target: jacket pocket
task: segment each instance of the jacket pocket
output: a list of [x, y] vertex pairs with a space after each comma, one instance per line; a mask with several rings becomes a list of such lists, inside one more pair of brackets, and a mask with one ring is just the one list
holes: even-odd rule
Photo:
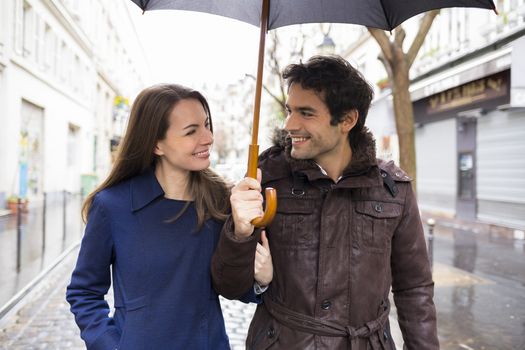
[[121, 330], [121, 337], [117, 349], [128, 349], [141, 348], [143, 338], [141, 333], [143, 333], [144, 329], [145, 312], [147, 304], [147, 296], [142, 296], [130, 300], [118, 305], [114, 307], [122, 309], [125, 316], [122, 329]]
[[304, 198], [290, 197], [278, 197], [277, 213], [274, 220], [270, 226], [268, 231], [272, 238], [276, 247], [286, 248], [306, 246], [314, 243], [316, 224], [312, 219], [314, 211], [314, 203]]
[[263, 350], [270, 349], [273, 344], [275, 344], [279, 337], [280, 333], [280, 324], [273, 319], [270, 319], [266, 326], [259, 329], [257, 333], [253, 336], [253, 341], [248, 347], [249, 350]]
[[356, 203], [355, 209], [356, 213], [355, 218], [358, 241], [361, 248], [366, 251], [374, 253], [384, 253], [390, 245], [392, 235], [399, 220], [402, 210], [402, 205], [395, 203], [376, 201], [361, 201]]

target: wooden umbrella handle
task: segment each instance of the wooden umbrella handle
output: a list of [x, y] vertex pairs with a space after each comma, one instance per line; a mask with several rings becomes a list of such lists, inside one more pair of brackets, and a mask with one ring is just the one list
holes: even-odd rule
[[251, 221], [252, 225], [259, 228], [266, 227], [271, 223], [276, 213], [277, 205], [277, 191], [273, 188], [269, 187], [265, 189], [266, 205], [264, 213], [262, 217], [257, 217]]
[[[260, 36], [259, 47], [258, 64], [256, 82], [253, 123], [252, 126], [252, 141], [249, 147], [249, 155], [247, 176], [256, 179], [257, 177], [258, 153], [259, 148], [257, 140], [258, 138], [258, 133], [262, 87], [263, 69], [264, 65], [265, 39], [267, 31], [269, 14], [269, 0], [262, 0], [262, 9], [260, 29]], [[267, 188], [265, 191], [266, 201], [266, 207], [263, 216], [253, 219], [251, 223], [257, 228], [265, 227], [271, 223], [275, 215], [277, 207], [277, 194], [275, 189], [271, 188]]]
[[[273, 188], [269, 187], [265, 189], [266, 206], [264, 213], [262, 217], [257, 217], [251, 221], [252, 225], [259, 228], [268, 226], [272, 221], [276, 213], [277, 205], [277, 191]], [[258, 145], [251, 144], [249, 148], [249, 152], [248, 167], [247, 176], [256, 179], [257, 177], [258, 150]]]

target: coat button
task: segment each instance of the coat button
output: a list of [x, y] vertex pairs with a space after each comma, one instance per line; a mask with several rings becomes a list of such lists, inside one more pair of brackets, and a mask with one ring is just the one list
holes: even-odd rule
[[384, 178], [388, 177], [387, 176], [387, 174], [383, 172], [382, 171], [381, 176]]
[[329, 310], [331, 308], [332, 304], [330, 300], [324, 300], [321, 304], [321, 308], [324, 310]]
[[380, 203], [376, 204], [375, 203], [374, 210], [379, 213], [383, 212], [383, 208], [382, 204], [378, 204]]
[[273, 338], [275, 334], [275, 331], [273, 327], [270, 327], [267, 331], [267, 335], [269, 338]]

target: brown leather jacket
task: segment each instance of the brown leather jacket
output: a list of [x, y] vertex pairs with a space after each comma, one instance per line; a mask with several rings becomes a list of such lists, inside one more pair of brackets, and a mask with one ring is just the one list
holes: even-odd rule
[[[250, 326], [246, 344], [246, 349], [351, 349], [395, 349], [389, 334], [387, 317], [389, 306], [388, 296], [391, 287], [406, 348], [416, 350], [439, 349], [437, 337], [435, 308], [433, 301], [433, 284], [422, 226], [416, 201], [408, 176], [391, 162], [376, 161], [374, 141], [370, 133], [364, 131], [354, 145], [351, 164], [344, 170], [342, 178], [336, 183], [321, 172], [319, 167], [311, 161], [293, 160], [289, 155], [289, 142], [284, 138], [275, 146], [264, 152], [259, 159], [263, 175], [262, 186], [277, 188], [278, 202], [277, 215], [267, 230], [274, 267], [274, 278], [264, 296], [264, 302], [258, 306]], [[238, 241], [233, 236], [233, 223], [231, 217], [225, 224], [212, 264], [212, 276], [216, 290], [228, 298], [237, 298], [252, 287], [254, 250], [261, 234], [256, 231], [251, 237]]]

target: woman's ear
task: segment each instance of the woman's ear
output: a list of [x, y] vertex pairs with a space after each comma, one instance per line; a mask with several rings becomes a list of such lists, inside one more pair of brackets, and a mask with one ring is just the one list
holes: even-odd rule
[[164, 153], [161, 148], [161, 147], [158, 142], [155, 146], [154, 150], [154, 154], [158, 156], [160, 156], [164, 155]]
[[359, 118], [359, 113], [357, 109], [352, 109], [351, 111], [347, 112], [344, 116], [342, 121], [341, 122], [342, 131], [346, 133], [350, 132], [351, 129], [356, 125]]

